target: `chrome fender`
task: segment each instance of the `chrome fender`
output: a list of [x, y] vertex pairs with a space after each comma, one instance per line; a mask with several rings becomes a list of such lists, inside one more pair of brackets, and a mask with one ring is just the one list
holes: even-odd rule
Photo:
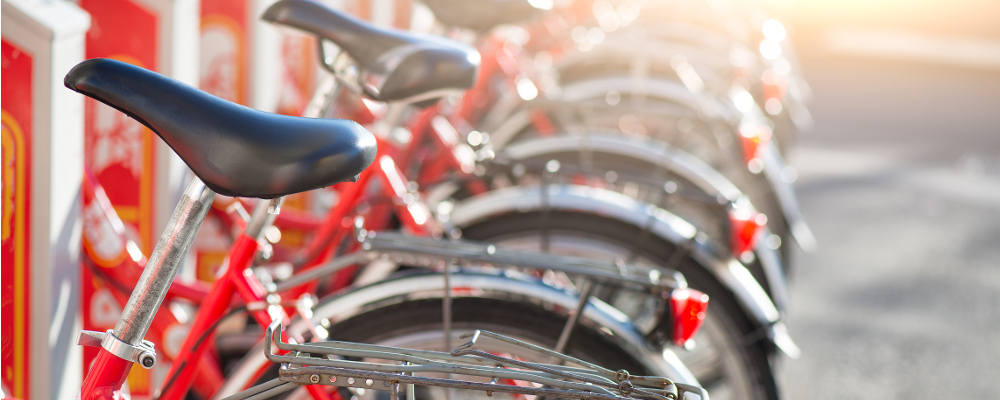
[[602, 99], [612, 90], [631, 94], [647, 96], [670, 101], [697, 110], [701, 105], [698, 95], [679, 82], [649, 77], [636, 77], [627, 75], [610, 75], [577, 81], [561, 86], [559, 91], [548, 97], [547, 100], [554, 101], [572, 103], [593, 99]]
[[[313, 310], [311, 320], [307, 322], [299, 318], [293, 320], [287, 330], [291, 337], [298, 337], [312, 326], [320, 326], [324, 317], [331, 324], [346, 320], [361, 313], [405, 301], [421, 299], [442, 299], [444, 294], [444, 279], [441, 273], [425, 273], [417, 275], [403, 276], [386, 280], [323, 299]], [[464, 297], [495, 298], [539, 306], [565, 314], [570, 310], [575, 310], [579, 299], [576, 294], [543, 283], [537, 279], [515, 271], [491, 272], [474, 271], [458, 271], [451, 274], [452, 297]], [[651, 374], [665, 377], [678, 382], [693, 385], [699, 385], [696, 379], [671, 349], [659, 350], [649, 343], [625, 315], [613, 307], [597, 299], [591, 299], [578, 322], [599, 331], [606, 327], [612, 334], [605, 336], [649, 370]], [[214, 397], [220, 399], [244, 389], [257, 371], [266, 366], [268, 362], [263, 353], [263, 345], [259, 344], [252, 350]]]
[[574, 49], [559, 57], [559, 62], [553, 65], [560, 73], [577, 65], [591, 63], [596, 59], [604, 58], [629, 61], [631, 67], [627, 70], [606, 70], [608, 74], [628, 72], [640, 76], [664, 77], [668, 79], [675, 77], [651, 71], [651, 66], [660, 65], [671, 65], [677, 55], [681, 55], [700, 67], [697, 72], [709, 87], [720, 85], [728, 80], [717, 72], [733, 68], [726, 51], [722, 54], [704, 51], [706, 48], [730, 47], [728, 39], [716, 37], [712, 38], [699, 33], [698, 35], [687, 35], [688, 38], [702, 41], [702, 45], [653, 39], [645, 41], [642, 46], [636, 46], [631, 39], [609, 35], [601, 44], [586, 52]]
[[[666, 115], [685, 116], [695, 118], [704, 118], [719, 119], [728, 123], [740, 119], [739, 111], [722, 96], [716, 94], [712, 91], [705, 90], [703, 81], [696, 77], [697, 81], [684, 83], [671, 79], [653, 76], [639, 76], [627, 74], [601, 76], [569, 83], [562, 85], [559, 90], [534, 103], [573, 107], [578, 103], [589, 100], [602, 99], [613, 90], [620, 94], [660, 100], [666, 102], [655, 110]], [[672, 107], [667, 107], [666, 104], [672, 104]]]
[[693, 243], [690, 255], [702, 265], [732, 293], [748, 315], [762, 327], [768, 330], [768, 335], [774, 344], [790, 357], [797, 358], [799, 351], [780, 322], [780, 313], [765, 291], [746, 268], [736, 258], [719, 259], [695, 240], [697, 229], [691, 224], [661, 208], [637, 200], [617, 192], [587, 186], [573, 185], [546, 185], [544, 197], [541, 186], [504, 188], [466, 199], [456, 203], [449, 215], [449, 222], [459, 228], [508, 213], [550, 210], [580, 212], [603, 216], [641, 227], [648, 226], [650, 233], [679, 246], [687, 242]]
[[[698, 189], [710, 196], [734, 202], [743, 196], [742, 192], [724, 176], [700, 159], [684, 151], [659, 141], [638, 141], [619, 136], [604, 134], [591, 134], [580, 136], [559, 136], [531, 139], [509, 145], [500, 151], [501, 156], [514, 160], [543, 157], [547, 154], [554, 154], [572, 152], [588, 152], [610, 154], [624, 157], [669, 171], [696, 185]], [[788, 286], [781, 259], [776, 250], [767, 247], [761, 239], [755, 246], [755, 252], [762, 265], [775, 305], [782, 311], [787, 310], [789, 299]], [[762, 237], [771, 235], [766, 231]]]
[[581, 135], [569, 135], [535, 138], [511, 144], [501, 149], [499, 154], [515, 160], [520, 159], [539, 157], [549, 154], [571, 152], [589, 152], [613, 154], [623, 156], [673, 172], [697, 185], [699, 189], [712, 196], [721, 196], [729, 201], [736, 201], [743, 193], [724, 176], [698, 158], [666, 143], [654, 140], [640, 141], [621, 136], [598, 132]]
[[782, 260], [778, 251], [769, 247], [763, 239], [767, 238], [771, 235], [771, 231], [765, 228], [754, 246], [754, 253], [760, 263], [768, 283], [772, 300], [778, 309], [783, 313], [788, 311], [790, 304], [790, 298], [789, 287], [786, 273], [782, 265]]
[[620, 93], [660, 99], [664, 101], [657, 110], [665, 114], [696, 118], [703, 114], [713, 117], [722, 116], [726, 120], [734, 118], [734, 113], [730, 108], [716, 101], [712, 101], [706, 96], [697, 95], [680, 83], [658, 79], [636, 79], [628, 75], [602, 77], [574, 82], [560, 87], [558, 91], [549, 94], [545, 97], [528, 102], [525, 107], [511, 114], [498, 126], [488, 126], [482, 127], [490, 133], [490, 140], [495, 148], [501, 148], [511, 142], [515, 137], [532, 123], [531, 114], [535, 111], [534, 106], [546, 109], [576, 108], [579, 102], [594, 99], [603, 99], [609, 91], [616, 91]]

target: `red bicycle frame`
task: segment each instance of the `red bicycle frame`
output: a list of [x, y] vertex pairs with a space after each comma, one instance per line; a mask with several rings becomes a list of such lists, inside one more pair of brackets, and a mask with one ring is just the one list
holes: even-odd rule
[[[288, 316], [280, 305], [280, 298], [268, 293], [249, 268], [259, 247], [259, 233], [265, 222], [256, 228], [252, 227], [239, 236], [227, 256], [228, 269], [209, 289], [198, 283], [172, 282], [166, 294], [166, 300], [185, 299], [201, 306], [179, 353], [174, 358], [167, 384], [159, 399], [182, 399], [193, 384], [200, 395], [209, 398], [216, 392], [224, 379], [216, 360], [205, 352], [211, 347], [211, 327], [219, 321], [236, 298], [241, 299], [249, 314], [259, 323], [265, 326], [277, 318], [288, 322]], [[88, 272], [98, 274], [110, 283], [126, 287], [135, 286], [139, 281], [139, 275], [147, 261], [125, 237], [120, 223], [102, 189], [91, 174], [87, 173], [83, 185], [85, 222], [84, 243], [85, 263], [104, 264], [88, 266]], [[120, 390], [134, 362], [117, 356], [100, 347], [97, 356], [84, 382], [81, 398], [85, 400], [121, 398]], [[155, 312], [147, 334], [149, 338], [162, 342], [164, 329], [179, 322], [171, 312]], [[257, 207], [251, 222], [260, 221], [268, 205], [263, 203]], [[309, 388], [315, 399], [330, 399], [330, 395], [319, 388]], [[114, 294], [120, 300], [129, 299], [121, 290]], [[117, 261], [116, 265], [108, 265], [108, 259]], [[116, 248], [120, 250], [118, 255], [110, 257]]]
[[[265, 327], [275, 318], [288, 319], [288, 315], [273, 294], [269, 294], [250, 269], [259, 246], [258, 239], [243, 233], [237, 237], [226, 258], [226, 271], [208, 288], [199, 283], [174, 282], [169, 289], [166, 300], [183, 299], [199, 305], [199, 310], [179, 353], [174, 357], [167, 384], [159, 399], [181, 399], [193, 383], [200, 396], [211, 397], [224, 379], [217, 361], [206, 351], [212, 348], [212, 328], [224, 316], [236, 297], [242, 300], [257, 323]], [[388, 154], [394, 147], [379, 138], [378, 165], [365, 171], [357, 182], [340, 184], [340, 200], [323, 221], [315, 226], [318, 230], [317, 235], [307, 248], [303, 270], [315, 267], [333, 256], [335, 246], [350, 230], [341, 223], [364, 198], [371, 183], [376, 179], [380, 184], [381, 194], [394, 200], [395, 215], [405, 228], [419, 235], [428, 235], [433, 232], [431, 214], [410, 192], [408, 180]], [[450, 165], [465, 173], [471, 172], [470, 149], [463, 149], [456, 131], [431, 108], [423, 112], [417, 119], [413, 143], [419, 143], [430, 130], [436, 132], [437, 143], [451, 150]], [[97, 207], [90, 224], [93, 231], [103, 233], [104, 240], [116, 243], [123, 253], [131, 246], [125, 237], [113, 209], [96, 180], [89, 175], [84, 184], [85, 208]], [[92, 393], [95, 399], [108, 394], [107, 388], [120, 388], [132, 364], [101, 349], [88, 378], [84, 393]], [[136, 258], [130, 254], [122, 258], [114, 268], [105, 269], [91, 268], [92, 273], [100, 273], [102, 278], [126, 288], [137, 284], [145, 261], [140, 253]], [[170, 312], [157, 312], [148, 337], [161, 343], [165, 329], [179, 322]], [[85, 241], [86, 262], [96, 265], [99, 253], [97, 240]], [[374, 212], [367, 222], [370, 227], [388, 226], [389, 212]], [[283, 295], [287, 298], [294, 298], [315, 290], [317, 282], [292, 289]], [[350, 283], [351, 270], [339, 273], [333, 287], [338, 288]], [[277, 225], [309, 223], [294, 215], [284, 218], [278, 217]], [[327, 393], [317, 388], [309, 388], [316, 399], [328, 398]], [[233, 214], [228, 220], [244, 229], [247, 223]], [[114, 294], [121, 303], [128, 299], [124, 289]], [[403, 155], [415, 151], [415, 146], [408, 146]]]
[[[82, 279], [98, 278], [112, 288], [111, 292], [120, 305], [127, 302], [131, 289], [138, 283], [140, 275], [147, 261], [135, 244], [126, 238], [123, 226], [102, 188], [88, 168], [85, 172], [82, 188], [83, 196], [83, 258], [84, 269]], [[223, 377], [221, 369], [214, 358], [202, 356], [198, 365], [198, 378], [195, 387], [199, 395], [205, 397], [209, 396], [217, 390]], [[209, 291], [208, 286], [199, 282], [176, 281], [169, 289], [166, 300], [184, 299], [194, 304], [202, 304]], [[160, 348], [167, 348], [163, 345], [168, 330], [181, 324], [172, 312], [158, 312], [155, 316], [147, 337]], [[160, 352], [166, 360], [173, 361], [168, 352]], [[84, 352], [96, 352], [98, 349], [86, 347]], [[102, 368], [96, 362], [92, 369]]]

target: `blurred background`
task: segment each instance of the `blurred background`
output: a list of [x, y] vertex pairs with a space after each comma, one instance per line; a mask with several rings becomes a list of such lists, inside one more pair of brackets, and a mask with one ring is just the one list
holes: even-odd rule
[[1000, 221], [1000, 23], [1000, 4], [994, 1], [800, 0], [767, 2], [770, 9], [789, 24], [805, 77], [813, 91], [814, 130], [802, 134], [789, 158], [800, 174], [796, 184], [802, 208], [820, 244], [818, 252], [803, 256], [792, 282], [792, 307], [787, 325], [803, 351], [801, 360], [786, 360], [778, 375], [788, 399], [865, 398], [996, 398], [998, 386], [993, 377], [1000, 375]]
[[[786, 324], [803, 353], [799, 360], [781, 359], [777, 374], [784, 399], [860, 398], [864, 399], [997, 398], [1000, 386], [992, 377], [1000, 376], [1000, 21], [1000, 2], [991, 0], [739, 0], [761, 5], [787, 26], [813, 99], [808, 105], [815, 123], [798, 137], [786, 158], [799, 171], [795, 184], [803, 211], [820, 247], [814, 254], [798, 254], [791, 284], [791, 307]], [[173, 10], [122, 9], [112, 0], [81, 0], [76, 3], [91, 15], [91, 23], [77, 25], [82, 43], [67, 44], [80, 58], [113, 57], [159, 70], [220, 96], [261, 110], [300, 114], [316, 81], [315, 41], [294, 32], [253, 33], [262, 1], [173, 1], [181, 7]], [[142, 126], [116, 113], [105, 113], [88, 105], [86, 110], [77, 110], [80, 142], [84, 131], [97, 138], [74, 144], [83, 149], [101, 182], [130, 182], [108, 192], [131, 235], [147, 253], [170, 211], [150, 199], [176, 195], [176, 162], [165, 147], [141, 140]], [[69, 322], [88, 313], [115, 315], [114, 310], [66, 308], [64, 299], [81, 296], [81, 304], [91, 304], [93, 293], [77, 289], [86, 279], [60, 281], [59, 263], [53, 261], [52, 282], [35, 283], [32, 299], [48, 310], [18, 334], [42, 326], [45, 332], [32, 336], [31, 349], [42, 348], [53, 357], [33, 359], [32, 369], [51, 362], [55, 382], [68, 373], [56, 367], [79, 327]], [[129, 34], [151, 37], [165, 27], [137, 18], [102, 31], [102, 23], [119, 12], [188, 14], [201, 18], [189, 37], [158, 42], [159, 48], [140, 42], [100, 47], [101, 38]], [[419, 14], [409, 0], [332, 1], [353, 14], [386, 26], [419, 28]], [[211, 279], [226, 253], [227, 241], [200, 240], [193, 277]], [[6, 96], [17, 98], [8, 85], [8, 45], [5, 40], [4, 110], [17, 107]], [[4, 0], [5, 22], [9, 4], [55, 4], [61, 0]], [[200, 59], [198, 65], [166, 62], [187, 55]], [[71, 239], [41, 232], [56, 245], [66, 245]], [[208, 224], [204, 235], [223, 236], [223, 229]], [[4, 285], [9, 285], [9, 263], [4, 255]], [[67, 210], [71, 208], [72, 194], [52, 193], [52, 199], [65, 194]], [[5, 324], [4, 357], [12, 344]], [[309, 208], [293, 199], [287, 207]], [[11, 318], [5, 296], [5, 322]], [[59, 86], [56, 95], [69, 95]]]

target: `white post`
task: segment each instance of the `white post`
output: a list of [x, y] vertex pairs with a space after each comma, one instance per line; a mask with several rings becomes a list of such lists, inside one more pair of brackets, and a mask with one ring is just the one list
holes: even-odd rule
[[280, 33], [275, 26], [260, 19], [260, 16], [277, 0], [251, 0], [249, 6], [250, 13], [248, 26], [250, 26], [250, 53], [251, 57], [250, 68], [251, 79], [250, 88], [250, 106], [263, 111], [272, 112], [276, 111], [282, 82], [281, 37]]
[[[62, 79], [70, 69], [84, 58], [84, 35], [90, 25], [90, 16], [72, 2], [29, 0], [2, 0], [2, 36], [5, 46], [17, 47], [18, 57], [30, 57], [30, 124], [18, 127], [31, 145], [23, 155], [30, 158], [30, 172], [26, 180], [31, 190], [17, 195], [30, 195], [30, 214], [23, 220], [30, 244], [24, 266], [27, 292], [25, 321], [14, 321], [25, 326], [28, 334], [23, 352], [28, 366], [21, 376], [26, 379], [9, 387], [15, 397], [30, 399], [70, 398], [77, 396], [81, 381], [80, 367], [81, 351], [73, 339], [80, 327], [79, 308], [80, 189], [83, 166], [83, 97], [65, 88]], [[4, 112], [19, 105], [5, 98]]]

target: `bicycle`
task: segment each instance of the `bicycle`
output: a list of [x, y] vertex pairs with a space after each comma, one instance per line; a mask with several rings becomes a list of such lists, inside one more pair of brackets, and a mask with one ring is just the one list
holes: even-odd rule
[[[155, 351], [148, 342], [141, 342], [157, 308], [167, 294], [167, 287], [177, 268], [179, 256], [189, 247], [198, 223], [206, 214], [215, 190], [221, 193], [258, 195], [272, 198], [311, 186], [320, 186], [357, 176], [359, 164], [369, 164], [374, 158], [374, 142], [368, 133], [355, 124], [338, 121], [303, 120], [257, 113], [226, 103], [147, 71], [111, 60], [90, 60], [79, 65], [67, 77], [67, 86], [118, 108], [149, 126], [175, 148], [198, 175], [207, 175], [206, 183], [198, 179], [189, 186], [163, 238], [152, 255], [116, 329], [107, 333], [85, 332], [81, 337], [82, 344], [102, 346], [95, 365], [98, 373], [88, 375], [83, 394], [88, 397], [115, 396], [133, 360], [148, 368], [156, 363]], [[204, 145], [203, 139], [183, 133], [182, 128], [194, 126], [213, 135], [213, 139], [234, 147], [237, 156], [260, 156], [262, 142], [272, 146], [271, 153], [282, 148], [279, 144], [267, 142], [260, 125], [274, 129], [284, 126], [287, 139], [297, 140], [301, 147], [304, 138], [314, 141], [324, 139], [315, 129], [330, 129], [355, 137], [347, 143], [326, 141], [329, 145], [320, 151], [333, 171], [322, 173], [321, 166], [308, 169], [279, 183], [267, 169], [275, 165], [255, 165], [250, 173], [233, 171], [237, 167], [247, 167], [235, 159], [228, 165], [211, 162], [197, 145]], [[277, 211], [280, 201], [273, 201], [256, 206], [245, 234], [241, 236], [233, 250], [225, 280], [211, 289], [206, 300], [216, 315], [228, 302], [218, 301], [238, 291], [244, 298], [257, 300], [247, 304], [249, 313], [261, 322], [286, 319], [278, 301], [266, 298], [267, 290], [244, 269], [235, 267], [246, 264], [257, 248], [260, 232]], [[192, 107], [214, 110], [221, 123], [234, 123], [234, 115], [251, 119], [257, 126], [241, 125], [251, 133], [243, 137], [198, 115]], [[173, 377], [164, 394], [168, 399], [172, 392], [183, 394], [183, 389], [172, 390], [183, 385], [193, 368], [183, 369], [183, 363], [178, 363], [180, 374]], [[199, 321], [209, 321], [200, 313], [191, 331], [205, 331]], [[166, 108], [158, 109], [142, 108], [143, 104], [165, 99], [157, 104]], [[190, 350], [186, 347], [179, 358], [195, 357], [198, 349]], [[156, 88], [159, 93], [143, 95], [136, 88]], [[343, 166], [329, 160], [331, 155], [341, 158]], [[285, 165], [301, 165], [301, 160], [287, 160]], [[287, 150], [304, 150], [300, 148], [283, 147]], [[313, 394], [322, 397], [322, 393], [314, 390]]]
[[[284, 7], [283, 11], [270, 11], [265, 14], [265, 19], [282, 24], [300, 28], [317, 35], [322, 39], [325, 37], [329, 38], [325, 31], [326, 27], [322, 23], [323, 18], [327, 18], [332, 21], [343, 17], [319, 17], [328, 14], [335, 14], [335, 11], [322, 9], [317, 6], [313, 6], [314, 3], [306, 2], [282, 1], [271, 7], [271, 10], [280, 10]], [[751, 316], [751, 322], [742, 322], [743, 316], [731, 317], [733, 321], [741, 321], [734, 324], [746, 326], [737, 329], [745, 329], [749, 332], [754, 331], [752, 318], [761, 318], [767, 322], [763, 323], [765, 327], [770, 326], [774, 321], [767, 318], [776, 318], [776, 313], [772, 314], [765, 308], [755, 315]], [[525, 215], [520, 224], [514, 223], [507, 226], [532, 226], [529, 224], [525, 224], [524, 221], [530, 221], [535, 222], [540, 220], [545, 221], [545, 211]], [[637, 236], [644, 237], [649, 231], [643, 228], [643, 225], [649, 222], [640, 221], [637, 225], [638, 231], [629, 233], [628, 236]], [[692, 264], [702, 263], [702, 265], [712, 265], [711, 261], [706, 263], [704, 254], [698, 254], [704, 250], [699, 249], [694, 252], [695, 261]], [[674, 266], [676, 263], [671, 257], [662, 257], [654, 260], [654, 264]], [[659, 246], [667, 251], [680, 248], [684, 250], [674, 252], [682, 255], [682, 259], [686, 259], [686, 255], [687, 249], [680, 246], [672, 247], [669, 243], [665, 246]], [[477, 239], [486, 240], [490, 240], [496, 238], [496, 236], [470, 236], [470, 230], [465, 229], [463, 234]], [[768, 369], [764, 355], [757, 357], [758, 360], [764, 360], [753, 368], [759, 368]], [[311, 11], [304, 13], [297, 17], [294, 10], [297, 6], [301, 6]], [[339, 71], [351, 71], [349, 62], [343, 69], [331, 68], [335, 74]], [[733, 299], [733, 294], [726, 293], [726, 289], [722, 289], [717, 292], [721, 296], [726, 296]], [[730, 305], [733, 309], [739, 309], [738, 301], [743, 299], [736, 298]], [[716, 278], [701, 273], [702, 278], [710, 282]], [[590, 226], [605, 226], [603, 221], [599, 223], [594, 221]], [[543, 233], [540, 240], [536, 240], [537, 242], [546, 243], [545, 234]], [[755, 301], [754, 299], [748, 300], [752, 303], [760, 299], [758, 296]], [[347, 83], [351, 83], [349, 79], [341, 79]], [[322, 59], [329, 59], [330, 57], [323, 56]], [[698, 267], [688, 266], [684, 268], [696, 268]], [[509, 227], [505, 234], [510, 234]], [[699, 276], [695, 272], [692, 276]], [[751, 293], [743, 291], [738, 293]], [[414, 143], [417, 141], [411, 141], [408, 143]], [[647, 246], [653, 246], [652, 242]], [[484, 81], [481, 77], [479, 82]], [[472, 221], [478, 223], [483, 221]], [[727, 267], [722, 267], [723, 271]], [[479, 232], [485, 232], [480, 229]], [[623, 253], [627, 254], [628, 250]], [[292, 10], [294, 11], [285, 11], [286, 10]], [[519, 209], [520, 212], [525, 212]], [[544, 227], [541, 231], [544, 232]], [[715, 285], [720, 285], [716, 282]], [[542, 197], [544, 200], [544, 193]]]

